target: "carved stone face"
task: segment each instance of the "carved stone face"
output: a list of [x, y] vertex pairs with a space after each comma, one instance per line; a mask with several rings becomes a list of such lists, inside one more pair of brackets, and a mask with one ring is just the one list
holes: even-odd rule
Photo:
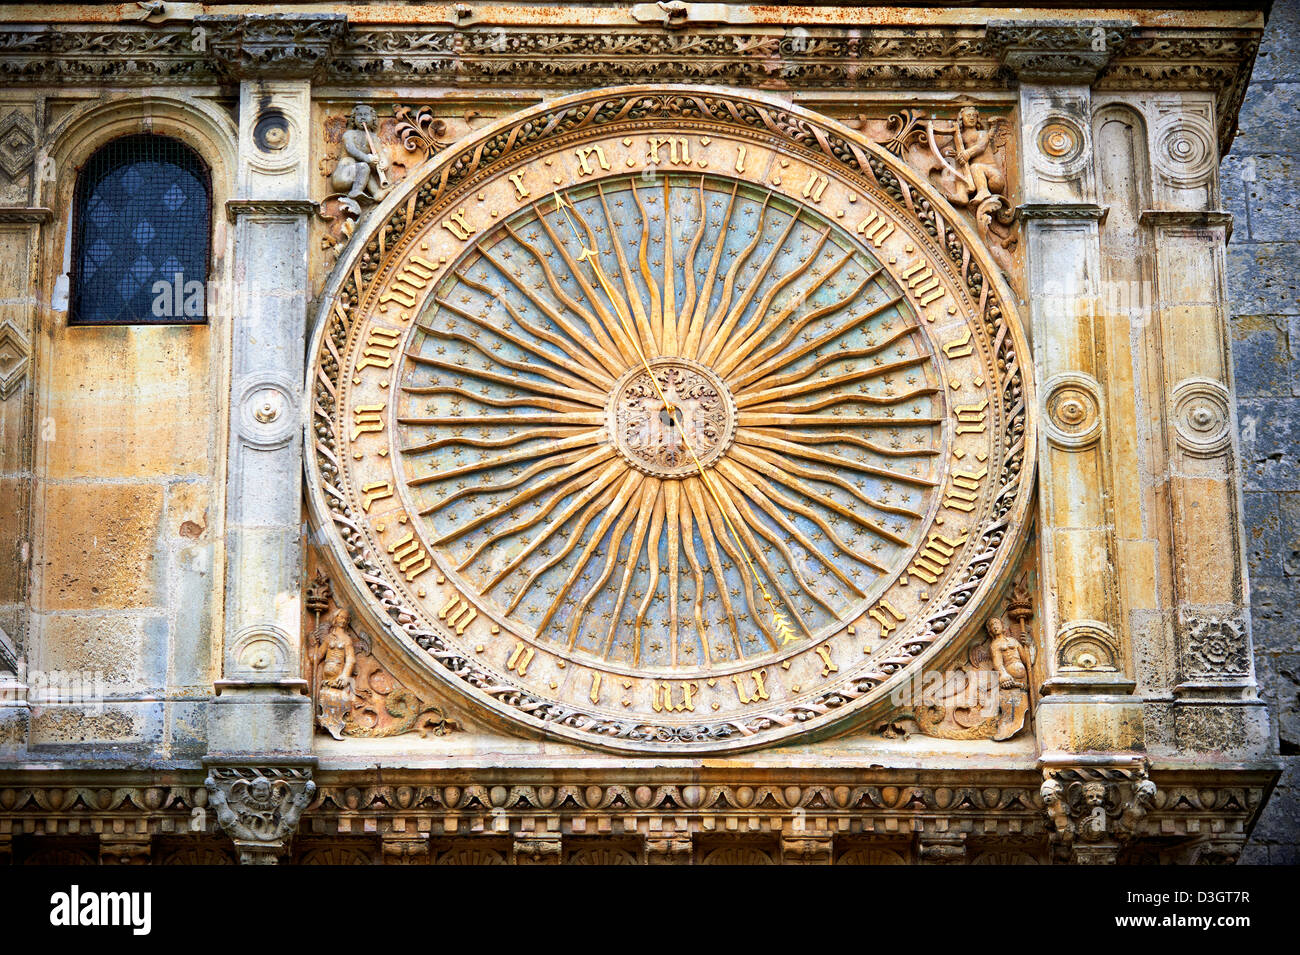
[[979, 124], [979, 118], [978, 111], [973, 107], [965, 107], [958, 113], [959, 122], [962, 128], [977, 128]]
[[265, 778], [256, 778], [250, 785], [250, 792], [254, 800], [259, 804], [267, 801], [270, 796], [270, 784]]
[[355, 128], [360, 128], [365, 127], [373, 129], [377, 126], [377, 113], [373, 108], [367, 105], [358, 105], [353, 110], [351, 116], [351, 125]]
[[1000, 618], [992, 616], [986, 624], [986, 628], [990, 636], [995, 639], [1002, 636], [1006, 633], [1006, 626]]
[[350, 611], [346, 608], [339, 608], [335, 613], [333, 617], [333, 625], [336, 627], [347, 627], [350, 622]]

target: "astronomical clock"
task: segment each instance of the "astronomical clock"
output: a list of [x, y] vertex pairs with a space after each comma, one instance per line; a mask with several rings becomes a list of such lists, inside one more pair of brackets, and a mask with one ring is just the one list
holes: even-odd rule
[[435, 694], [454, 696], [504, 730], [630, 753], [691, 754], [736, 750], [847, 731], [887, 706], [890, 692], [979, 626], [1018, 555], [1033, 481], [1032, 380], [1025, 339], [996, 268], [925, 182], [859, 134], [784, 103], [711, 89], [641, 87], [581, 94], [513, 115], [438, 156], [392, 192], [344, 253], [322, 303], [307, 373], [308, 479], [314, 530], [365, 629]]

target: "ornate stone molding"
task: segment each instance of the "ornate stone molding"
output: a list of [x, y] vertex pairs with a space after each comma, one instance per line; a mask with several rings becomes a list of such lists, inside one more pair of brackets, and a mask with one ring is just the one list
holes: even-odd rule
[[986, 37], [991, 49], [999, 55], [1001, 62], [1023, 82], [1091, 84], [1121, 50], [1131, 35], [1133, 25], [1128, 21], [1114, 20], [1027, 21], [994, 20], [988, 23]]
[[[992, 24], [991, 36], [976, 27], [906, 29], [873, 27], [849, 37], [771, 26], [698, 27], [686, 32], [667, 32], [660, 26], [555, 29], [526, 26], [482, 28], [436, 23], [319, 27], [320, 34], [302, 35], [282, 58], [249, 40], [248, 26], [213, 24], [241, 18], [210, 16], [155, 25], [67, 25], [19, 24], [0, 29], [0, 76], [8, 83], [212, 84], [221, 78], [205, 43], [196, 45], [193, 26], [211, 25], [231, 69], [265, 67], [314, 74], [334, 85], [392, 83], [471, 87], [508, 81], [525, 88], [558, 89], [586, 87], [594, 83], [677, 82], [753, 85], [789, 89], [1007, 89], [1015, 78], [1004, 57], [1030, 59], [1027, 46], [1032, 36], [1050, 42], [1050, 25]], [[1215, 90], [1221, 151], [1230, 141], [1259, 40], [1258, 31], [1214, 29], [1182, 30], [1130, 30], [1117, 56], [1106, 52], [1106, 66], [1096, 80], [1098, 87]], [[1066, 27], [1058, 49], [1046, 48], [1043, 63], [1070, 58], [1069, 42], [1082, 46], [1078, 68], [1091, 73], [1096, 56], [1090, 35], [1073, 36]]]
[[304, 658], [310, 668], [316, 725], [337, 739], [388, 737], [417, 732], [421, 737], [446, 735], [459, 729], [458, 723], [446, 715], [442, 708], [429, 703], [414, 694], [373, 656], [370, 640], [350, 626], [350, 610], [335, 603], [334, 590], [328, 578], [319, 571], [307, 589], [304, 608], [314, 615], [314, 623], [304, 627], [305, 640]]
[[194, 29], [198, 30], [218, 72], [224, 78], [238, 80], [250, 78], [311, 79], [321, 74], [328, 60], [338, 47], [347, 31], [347, 16], [340, 13], [318, 14], [277, 13], [273, 14], [246, 14], [235, 16], [201, 14], [193, 19]]
[[0, 223], [24, 223], [43, 224], [53, 220], [53, 212], [50, 208], [38, 207], [0, 207]]
[[226, 202], [227, 217], [233, 222], [244, 216], [261, 217], [289, 217], [313, 215], [317, 212], [317, 204], [311, 200], [299, 199], [231, 199]]
[[993, 615], [985, 624], [985, 638], [975, 640], [957, 664], [933, 679], [921, 680], [920, 698], [907, 708], [892, 714], [880, 731], [886, 737], [905, 737], [913, 731], [936, 738], [1009, 740], [1021, 732], [1026, 724], [1030, 707], [1030, 681], [1037, 648], [1026, 622], [1033, 614], [1029, 592], [1023, 585], [1016, 585], [1003, 616]]
[[[134, 845], [151, 837], [159, 862], [230, 861], [215, 839], [226, 813], [237, 814], [227, 833], [234, 835], [250, 802], [234, 792], [236, 782], [284, 781], [292, 807], [305, 798], [292, 851], [302, 862], [324, 853], [336, 861], [428, 862], [511, 862], [520, 850], [573, 861], [581, 854], [658, 864], [703, 861], [724, 836], [728, 845], [821, 862], [927, 861], [996, 861], [1013, 852], [1017, 861], [1051, 861], [1053, 846], [1064, 860], [1234, 862], [1277, 772], [1262, 765], [1227, 782], [1208, 772], [1053, 764], [1043, 771], [922, 771], [853, 770], [787, 771], [783, 784], [765, 782], [771, 773], [738, 771], [581, 769], [388, 771], [378, 783], [371, 770], [314, 770], [314, 793], [305, 767], [226, 767], [208, 788], [199, 769], [93, 771], [74, 786], [47, 783], [41, 770], [0, 773], [0, 854], [6, 833], [44, 832], [43, 845], [131, 826]], [[271, 861], [287, 852], [294, 825], [272, 796], [269, 810], [256, 809], [244, 824], [279, 838], [242, 840], [239, 850], [250, 861]], [[1046, 799], [1038, 790], [1049, 781], [1059, 787]], [[37, 847], [14, 846], [18, 862]], [[1093, 802], [1105, 819], [1092, 821]]]
[[986, 245], [1006, 274], [1016, 272], [1010, 254], [1019, 241], [1014, 229], [1016, 210], [1008, 196], [1009, 188], [1007, 147], [1014, 136], [1011, 122], [1004, 116], [983, 116], [975, 106], [964, 106], [950, 119], [927, 118], [920, 109], [903, 109], [875, 121], [862, 115], [852, 125], [884, 148], [905, 160], [910, 166], [928, 178], [949, 202], [969, 216]]
[[1017, 208], [1022, 219], [1053, 220], [1095, 220], [1099, 222], [1105, 219], [1108, 211], [1107, 207], [1091, 203], [1024, 203]]

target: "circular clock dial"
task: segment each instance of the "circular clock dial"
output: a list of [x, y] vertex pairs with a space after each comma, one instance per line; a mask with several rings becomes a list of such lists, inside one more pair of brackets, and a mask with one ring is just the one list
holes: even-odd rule
[[623, 671], [647, 670], [695, 677], [776, 658], [858, 617], [914, 546], [937, 484], [944, 404], [926, 334], [905, 295], [874, 255], [821, 214], [735, 178], [654, 172], [556, 190], [518, 210], [462, 253], [435, 289], [407, 338], [395, 401], [396, 469], [424, 538], [450, 576], [493, 617], [552, 652]]
[[1028, 501], [1026, 449], [1032, 444], [1021, 334], [982, 255], [921, 183], [851, 135], [799, 112], [805, 135], [787, 137], [791, 111], [759, 100], [615, 91], [569, 98], [486, 132], [391, 198], [336, 272], [314, 343], [311, 504], [331, 554], [346, 571], [361, 613], [435, 682], [466, 694], [492, 718], [610, 748], [686, 752], [748, 747], [835, 725], [867, 709], [959, 632], [1011, 558]]

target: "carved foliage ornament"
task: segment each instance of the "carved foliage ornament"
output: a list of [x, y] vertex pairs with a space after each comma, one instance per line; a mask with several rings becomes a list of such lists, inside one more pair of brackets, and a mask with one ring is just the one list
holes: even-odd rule
[[1022, 532], [1031, 487], [1032, 399], [1023, 335], [995, 268], [936, 192], [882, 149], [815, 114], [755, 97], [673, 87], [601, 91], [542, 105], [489, 127], [394, 189], [337, 267], [316, 327], [309, 385], [311, 513], [365, 623], [499, 720], [611, 749], [685, 752], [745, 748], [842, 723], [885, 701], [886, 686], [969, 625], [978, 604], [1003, 578]]

